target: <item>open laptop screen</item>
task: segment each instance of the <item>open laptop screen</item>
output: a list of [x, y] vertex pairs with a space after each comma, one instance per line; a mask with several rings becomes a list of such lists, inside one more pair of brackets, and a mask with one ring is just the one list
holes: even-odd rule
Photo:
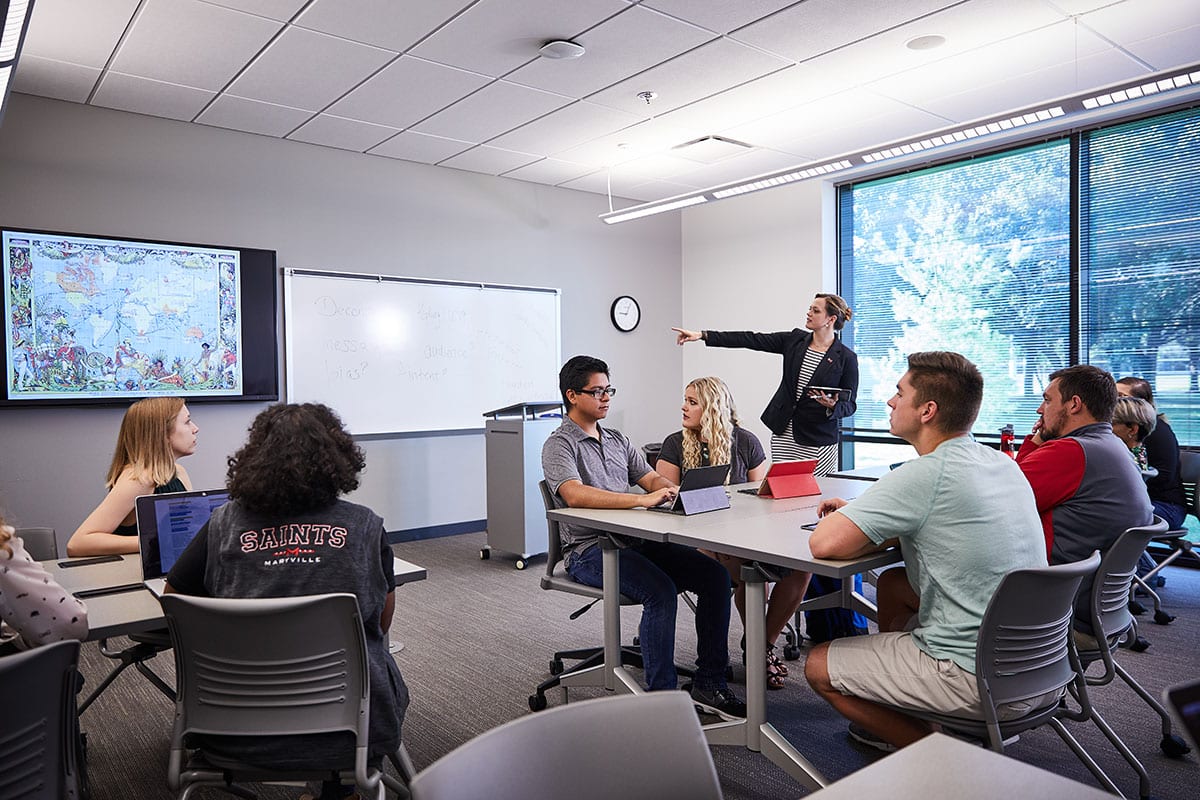
[[230, 494], [224, 489], [217, 489], [141, 496], [136, 499], [136, 510], [139, 545], [144, 580], [165, 577], [192, 539], [209, 518], [213, 510], [227, 502]]

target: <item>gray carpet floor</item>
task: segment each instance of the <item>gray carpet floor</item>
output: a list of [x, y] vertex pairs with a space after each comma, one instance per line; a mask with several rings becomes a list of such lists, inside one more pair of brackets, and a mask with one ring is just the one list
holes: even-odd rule
[[[547, 675], [552, 651], [599, 644], [603, 627], [599, 607], [572, 622], [568, 616], [580, 606], [579, 598], [540, 590], [537, 581], [545, 566], [540, 560], [521, 572], [515, 569], [513, 559], [497, 552], [487, 561], [479, 560], [484, 534], [464, 535], [395, 545], [398, 556], [428, 568], [429, 580], [400, 587], [391, 637], [405, 645], [396, 658], [411, 691], [412, 703], [405, 721], [404, 740], [418, 770], [480, 733], [530, 712], [526, 701], [534, 686]], [[84, 715], [94, 800], [173, 797], [164, 781], [173, 705], [131, 669], [119, 678]], [[792, 662], [786, 688], [768, 694], [768, 719], [830, 780], [837, 780], [883, 756], [848, 740], [844, 721], [807, 688], [801, 661]], [[1141, 632], [1153, 644], [1144, 654], [1121, 650], [1117, 659], [1154, 695], [1173, 682], [1200, 675], [1200, 571], [1168, 567], [1163, 602], [1179, 619], [1164, 628], [1144, 621]], [[1154, 798], [1179, 800], [1200, 796], [1196, 753], [1175, 761], [1160, 754], [1157, 717], [1123, 684], [1092, 689], [1094, 703], [1149, 770]], [[712, 748], [726, 798], [796, 798], [806, 790], [761, 755], [730, 747]], [[1026, 733], [1009, 750], [1010, 756], [1091, 785], [1092, 777], [1049, 728]], [[1137, 797], [1136, 775], [1091, 725], [1073, 724], [1071, 730], [1128, 796]], [[695, 659], [691, 611], [681, 604], [677, 661], [685, 665]], [[80, 665], [91, 688], [112, 664], [90, 643], [84, 647]], [[298, 798], [299, 787], [261, 787], [261, 798]], [[622, 619], [626, 642], [636, 630], [639, 609], [627, 608]], [[156, 671], [173, 683], [173, 666], [168, 653], [152, 662]], [[741, 628], [735, 617], [730, 634], [730, 652], [737, 654]], [[735, 664], [734, 689], [744, 697], [744, 670]], [[600, 695], [603, 691], [578, 689], [571, 692], [570, 700]], [[218, 790], [201, 790], [199, 797], [229, 797]], [[561, 689], [550, 693], [551, 706], [564, 702]]]

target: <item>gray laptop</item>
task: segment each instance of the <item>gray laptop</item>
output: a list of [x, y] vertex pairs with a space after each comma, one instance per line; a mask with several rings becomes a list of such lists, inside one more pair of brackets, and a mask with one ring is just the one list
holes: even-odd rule
[[144, 586], [157, 596], [161, 597], [165, 584], [165, 578], [183, 551], [210, 517], [213, 510], [227, 502], [229, 495], [227, 489], [218, 489], [139, 496], [135, 502], [140, 557]]
[[698, 467], [689, 469], [682, 476], [679, 488], [679, 492], [670, 503], [648, 508], [652, 511], [682, 514], [686, 513], [679, 495], [686, 491], [722, 486], [728, 476], [730, 465], [726, 465]]

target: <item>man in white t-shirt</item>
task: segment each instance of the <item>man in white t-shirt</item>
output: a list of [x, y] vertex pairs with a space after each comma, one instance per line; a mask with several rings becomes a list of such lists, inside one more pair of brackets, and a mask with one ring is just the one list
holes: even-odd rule
[[[890, 432], [913, 445], [919, 456], [886, 475], [850, 504], [838, 498], [824, 501], [818, 511], [823, 518], [811, 536], [811, 552], [817, 558], [849, 558], [899, 542], [906, 566], [884, 572], [878, 583], [879, 635], [840, 639], [817, 646], [808, 657], [805, 674], [813, 688], [851, 722], [851, 737], [886, 751], [912, 743], [931, 732], [929, 724], [897, 709], [908, 708], [983, 718], [975, 674], [975, 648], [982, 617], [1002, 577], [1013, 569], [1046, 566], [1045, 547], [1033, 494], [1019, 468], [1009, 457], [974, 441], [970, 434], [983, 398], [983, 378], [974, 364], [955, 352], [911, 353], [908, 368], [890, 402]], [[1000, 709], [1002, 719], [1051, 702], [1054, 698], [1040, 698]]]

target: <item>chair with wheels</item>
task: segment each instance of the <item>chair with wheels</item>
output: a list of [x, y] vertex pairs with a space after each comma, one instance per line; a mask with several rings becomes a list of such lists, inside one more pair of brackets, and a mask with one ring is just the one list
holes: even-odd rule
[[24, 527], [15, 530], [15, 535], [21, 538], [27, 551], [34, 560], [40, 561], [56, 560], [59, 556], [55, 529], [47, 527]]
[[[1189, 532], [1186, 528], [1175, 528], [1156, 536], [1150, 541], [1168, 545], [1171, 552], [1151, 570], [1142, 576], [1134, 576], [1132, 590], [1144, 591], [1151, 599], [1154, 607], [1154, 623], [1163, 625], [1168, 624], [1176, 617], [1163, 610], [1160, 596], [1152, 587], [1154, 578], [1166, 567], [1181, 557], [1189, 557], [1194, 551], [1194, 544], [1186, 538]], [[1200, 520], [1200, 452], [1180, 451], [1180, 474], [1188, 501], [1188, 512]], [[1129, 608], [1134, 615], [1144, 613], [1146, 609], [1131, 593]]]
[[[1156, 517], [1153, 525], [1128, 529], [1121, 535], [1104, 556], [1098, 569], [1092, 596], [1090, 623], [1095, 635], [1095, 648], [1080, 644], [1079, 655], [1088, 686], [1102, 686], [1111, 683], [1118, 676], [1160, 717], [1162, 737], [1160, 747], [1165, 755], [1178, 758], [1189, 752], [1190, 748], [1182, 738], [1173, 733], [1171, 717], [1158, 701], [1137, 682], [1112, 656], [1122, 640], [1136, 634], [1135, 620], [1128, 608], [1128, 597], [1139, 556], [1154, 537], [1162, 535], [1167, 529], [1166, 521]], [[1094, 718], [1102, 731], [1133, 765], [1137, 762], [1097, 713]], [[1098, 662], [1103, 666], [1103, 673], [1096, 676], [1086, 676], [1087, 667]], [[1140, 764], [1134, 767], [1143, 776], [1143, 789], [1149, 786]]]
[[79, 642], [71, 640], [51, 644], [0, 658], [0, 685], [3, 689], [3, 711], [0, 715], [0, 798], [7, 800], [57, 800], [84, 796], [86, 786], [79, 743], [75, 696]]
[[167, 629], [162, 629], [139, 633], [129, 634], [130, 645], [121, 649], [111, 648], [107, 638], [99, 640], [99, 654], [118, 662], [105, 678], [100, 681], [79, 706], [78, 713], [83, 714], [116, 678], [131, 665], [139, 672], [161, 693], [173, 703], [176, 699], [175, 688], [170, 685], [151, 669], [147, 662], [172, 648], [171, 640]]
[[[1094, 573], [1101, 561], [1098, 553], [1083, 561], [1049, 567], [1014, 570], [1002, 579], [987, 608], [978, 635], [976, 654], [976, 679], [983, 707], [983, 718], [970, 718], [903, 709], [903, 713], [940, 724], [943, 728], [980, 740], [997, 753], [1004, 753], [1005, 739], [1048, 723], [1108, 791], [1120, 795], [1118, 788], [1064, 726], [1062, 719], [1081, 721], [1091, 718], [1093, 712], [1071, 635], [1075, 597], [1083, 578]], [[1067, 689], [1078, 704], [1079, 710], [1070, 709], [1065, 697], [1013, 719], [999, 719], [998, 708], [1006, 704], [1054, 694]]]
[[[386, 787], [402, 797], [409, 796], [405, 785], [368, 764], [370, 690], [365, 638], [356, 598], [350, 593], [263, 599], [209, 598], [167, 594], [161, 600], [174, 646], [179, 689], [169, 755], [168, 784], [184, 800], [199, 786], [219, 786], [242, 796], [254, 796], [237, 783], [268, 780], [352, 780], [362, 796], [383, 800]], [[286, 744], [289, 737], [303, 736], [304, 766], [277, 769], [241, 762], [233, 753], [259, 743]], [[412, 764], [402, 746], [390, 757], [405, 781], [413, 776]]]
[[[531, 711], [540, 711], [547, 707], [546, 691], [561, 686], [565, 690], [573, 686], [603, 687], [604, 683], [603, 669], [604, 653], [603, 647], [589, 647], [555, 652], [549, 665], [550, 677], [539, 684], [528, 700]], [[545, 590], [561, 591], [591, 599], [588, 603], [569, 616], [575, 620], [603, 598], [602, 589], [575, 582], [566, 572], [563, 557], [559, 523], [548, 519], [548, 542], [546, 572], [540, 579], [540, 587]], [[621, 647], [622, 666], [642, 668], [643, 664], [639, 650], [635, 647]], [[547, 511], [556, 508], [547, 481], [541, 480], [538, 485]], [[637, 605], [632, 599], [622, 596], [621, 605]], [[565, 667], [564, 660], [578, 661], [569, 669]]]
[[656, 692], [594, 699], [519, 718], [479, 736], [447, 754], [417, 775], [410, 784], [414, 800], [556, 800], [569, 797], [573, 800], [659, 800], [663, 798], [687, 798], [691, 800], [719, 800], [723, 797], [712, 758], [698, 719], [687, 696], [679, 692]]

